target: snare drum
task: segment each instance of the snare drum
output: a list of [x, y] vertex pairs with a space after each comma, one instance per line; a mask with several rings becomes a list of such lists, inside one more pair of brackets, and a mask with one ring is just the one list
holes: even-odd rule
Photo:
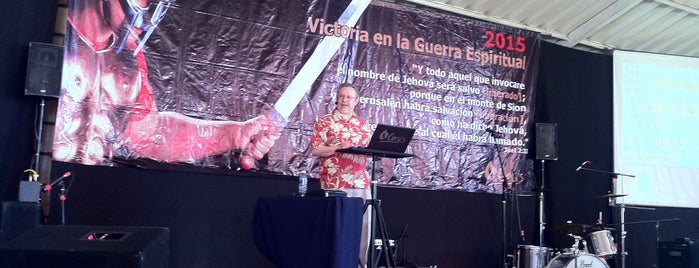
[[593, 255], [587, 254], [561, 254], [552, 259], [546, 267], [547, 268], [609, 268], [605, 260]]
[[603, 258], [612, 258], [618, 252], [614, 243], [614, 239], [610, 231], [606, 230], [601, 230], [587, 234], [591, 244], [592, 252], [596, 255]]
[[544, 268], [552, 256], [552, 249], [550, 248], [528, 245], [518, 245], [517, 260], [517, 268]]

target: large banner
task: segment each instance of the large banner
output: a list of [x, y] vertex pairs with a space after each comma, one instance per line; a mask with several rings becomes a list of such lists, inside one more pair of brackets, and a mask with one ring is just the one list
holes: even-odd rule
[[407, 151], [416, 155], [412, 158], [380, 160], [380, 183], [408, 187], [501, 193], [506, 178], [508, 188], [513, 182], [525, 189], [533, 188], [533, 160], [528, 156], [530, 115], [533, 105], [540, 39], [537, 33], [490, 23], [387, 2], [363, 0], [275, 1], [196, 0], [126, 1], [72, 0], [69, 7], [63, 77], [54, 144], [54, 160], [96, 165], [127, 164], [148, 161], [169, 165], [181, 164], [225, 170], [248, 170], [295, 175], [304, 169], [317, 177], [318, 159], [310, 155], [310, 138], [315, 119], [334, 110], [336, 89], [340, 83], [351, 82], [358, 86], [360, 97], [357, 113], [373, 124], [381, 123], [416, 128], [416, 134]]

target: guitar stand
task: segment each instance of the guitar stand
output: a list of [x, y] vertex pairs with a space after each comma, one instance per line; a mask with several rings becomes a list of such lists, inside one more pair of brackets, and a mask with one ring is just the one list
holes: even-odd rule
[[[368, 260], [372, 264], [368, 267], [378, 267], [378, 263], [381, 257], [381, 252], [386, 261], [386, 267], [396, 267], [395, 260], [395, 253], [390, 247], [390, 242], [387, 229], [381, 208], [381, 200], [377, 199], [367, 199], [364, 206], [365, 214], [370, 205], [372, 212], [372, 221], [376, 220], [376, 225], [372, 224], [372, 234], [370, 244], [371, 250], [369, 251], [371, 255]], [[381, 241], [380, 245], [376, 245], [377, 240]], [[382, 250], [378, 253], [376, 253], [377, 250]], [[378, 230], [374, 229], [378, 226]]]

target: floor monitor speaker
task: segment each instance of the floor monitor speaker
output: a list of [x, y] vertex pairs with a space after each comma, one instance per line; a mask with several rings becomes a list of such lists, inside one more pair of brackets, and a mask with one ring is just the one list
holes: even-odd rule
[[549, 123], [536, 123], [536, 159], [545, 160], [558, 160], [557, 141], [557, 124]]
[[38, 227], [41, 222], [41, 210], [38, 202], [2, 201], [0, 209], [0, 243], [8, 242], [12, 240], [16, 237], [29, 230]]
[[43, 43], [29, 42], [29, 48], [25, 88], [25, 95], [29, 95], [49, 97], [58, 97], [60, 92], [63, 60], [63, 46]]
[[169, 267], [169, 229], [162, 227], [121, 227], [99, 226], [39, 226], [22, 234], [6, 244], [0, 246], [0, 267], [143, 267]]

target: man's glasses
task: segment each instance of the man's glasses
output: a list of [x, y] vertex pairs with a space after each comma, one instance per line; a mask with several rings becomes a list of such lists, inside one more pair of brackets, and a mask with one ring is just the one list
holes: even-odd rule
[[343, 99], [347, 99], [351, 100], [356, 98], [356, 96], [342, 95], [337, 95], [337, 98], [338, 100]]

